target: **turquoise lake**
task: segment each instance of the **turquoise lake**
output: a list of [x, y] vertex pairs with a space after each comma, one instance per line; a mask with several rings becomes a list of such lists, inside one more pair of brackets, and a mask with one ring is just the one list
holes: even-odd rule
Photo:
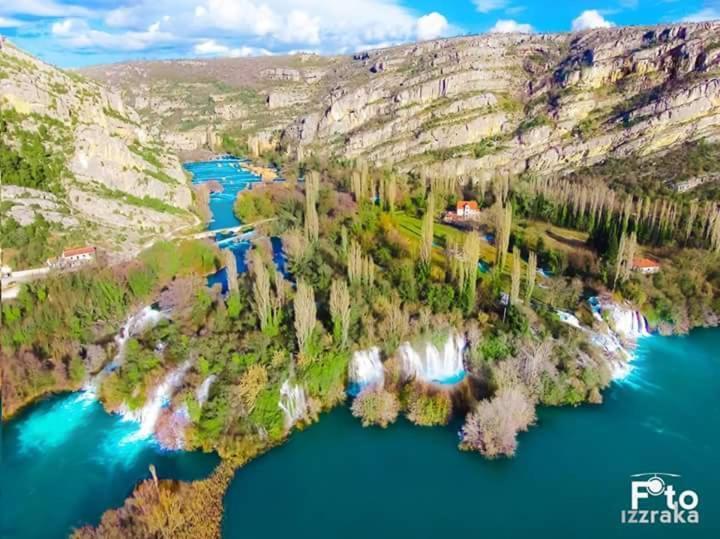
[[121, 506], [136, 483], [149, 477], [149, 465], [154, 464], [160, 477], [196, 479], [208, 476], [220, 460], [215, 454], [162, 451], [152, 439], [135, 439], [133, 435], [140, 429], [138, 423], [123, 421], [120, 416], [107, 414], [97, 400], [91, 400], [81, 393], [54, 396], [33, 405], [13, 420], [3, 425], [1, 446], [2, 452], [0, 499], [2, 510], [0, 518], [0, 538], [65, 538], [73, 528], [90, 523], [97, 523], [105, 509]]
[[[225, 500], [224, 538], [231, 539], [269, 539], [290, 537], [337, 538], [389, 538], [488, 537], [523, 538], [532, 533], [541, 537], [626, 538], [720, 538], [720, 330], [700, 330], [682, 338], [647, 338], [640, 344], [631, 377], [607, 389], [603, 405], [540, 410], [538, 425], [522, 435], [515, 459], [491, 461], [456, 449], [458, 423], [446, 428], [418, 428], [402, 420], [384, 430], [362, 428], [346, 408], [335, 410], [282, 446], [238, 471]], [[699, 495], [700, 525], [621, 525], [619, 512], [630, 505], [630, 474], [664, 472], [681, 474], [676, 483], [678, 490], [694, 489]]]
[[[491, 461], [457, 450], [459, 422], [445, 428], [418, 428], [401, 419], [387, 429], [363, 428], [344, 407], [323, 416], [320, 421], [238, 471], [226, 495], [223, 531], [225, 539], [355, 538], [523, 537], [532, 532], [544, 537], [626, 538], [720, 538], [720, 329], [695, 331], [688, 337], [642, 339], [631, 376], [605, 390], [603, 405], [540, 410], [538, 425], [522, 435], [515, 459]], [[81, 394], [65, 394], [39, 401], [2, 427], [0, 474], [0, 538], [64, 538], [74, 527], [97, 523], [106, 509], [120, 506], [138, 481], [149, 477], [148, 466], [154, 463], [160, 476], [189, 480], [206, 477], [219, 461], [215, 454], [161, 451], [152, 439], [135, 440], [139, 425], [105, 413], [99, 403]], [[629, 508], [631, 473], [676, 473], [678, 490], [693, 489], [699, 494], [700, 525], [620, 525], [620, 510]], [[236, 193], [258, 180], [231, 161], [187, 164], [197, 182], [223, 178], [224, 192], [211, 195], [212, 230], [239, 224], [231, 210]], [[276, 266], [285, 271], [280, 242], [271, 240]], [[228, 243], [241, 261], [250, 243]]]

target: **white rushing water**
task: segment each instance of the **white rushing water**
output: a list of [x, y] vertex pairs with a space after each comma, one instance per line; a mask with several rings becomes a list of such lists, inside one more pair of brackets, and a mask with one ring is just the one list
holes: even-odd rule
[[210, 389], [212, 385], [217, 377], [215, 374], [207, 376], [203, 381], [200, 386], [198, 386], [195, 393], [196, 399], [199, 405], [202, 406], [207, 402], [209, 395]]
[[192, 365], [191, 360], [187, 360], [168, 373], [160, 384], [153, 389], [151, 397], [141, 409], [134, 411], [124, 409], [121, 413], [126, 420], [130, 420], [138, 422], [140, 426], [139, 430], [128, 438], [128, 441], [143, 439], [153, 435], [157, 421], [163, 408], [168, 406], [173, 395], [183, 382], [185, 376]]
[[623, 344], [623, 338], [631, 347], [640, 338], [650, 335], [647, 321], [641, 313], [632, 309], [622, 307], [607, 301], [603, 302], [598, 297], [592, 297], [588, 301], [594, 316], [599, 322], [603, 322], [602, 312], [609, 312], [615, 330], [608, 328], [603, 331], [595, 331], [582, 325], [575, 315], [563, 311], [557, 310], [560, 321], [587, 333], [592, 343], [604, 351], [614, 381], [626, 379], [634, 369], [630, 363], [634, 358], [634, 354]]
[[296, 385], [292, 385], [288, 379], [281, 386], [280, 394], [281, 396], [278, 405], [285, 415], [285, 424], [288, 429], [297, 422], [305, 417], [307, 413], [307, 404], [305, 392], [302, 386]]
[[420, 351], [407, 342], [403, 343], [399, 349], [403, 375], [408, 378], [413, 378], [430, 383], [452, 384], [461, 380], [464, 375], [464, 351], [466, 343], [464, 336], [451, 333], [440, 351], [432, 342], [425, 343]]
[[114, 339], [117, 346], [117, 350], [116, 354], [110, 363], [105, 366], [102, 370], [88, 381], [84, 388], [85, 392], [95, 395], [103, 378], [116, 369], [121, 366], [125, 359], [126, 346], [129, 339], [142, 333], [158, 324], [159, 322], [168, 316], [164, 313], [154, 309], [150, 306], [146, 306], [137, 313], [128, 318]]
[[609, 309], [612, 315], [613, 322], [616, 332], [629, 339], [635, 339], [649, 335], [647, 322], [644, 316], [637, 311], [631, 309], [618, 306], [611, 306]]
[[348, 374], [351, 385], [354, 386], [353, 391], [356, 393], [368, 387], [375, 386], [382, 386], [384, 382], [384, 369], [383, 364], [380, 358], [380, 350], [377, 346], [369, 349], [357, 351], [353, 353], [348, 369]]

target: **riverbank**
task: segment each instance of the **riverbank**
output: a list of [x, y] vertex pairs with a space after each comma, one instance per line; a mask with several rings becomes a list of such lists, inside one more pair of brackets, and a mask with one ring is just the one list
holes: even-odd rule
[[244, 162], [241, 165], [241, 167], [249, 172], [258, 176], [265, 182], [269, 182], [279, 178], [278, 171], [275, 169], [270, 167]]

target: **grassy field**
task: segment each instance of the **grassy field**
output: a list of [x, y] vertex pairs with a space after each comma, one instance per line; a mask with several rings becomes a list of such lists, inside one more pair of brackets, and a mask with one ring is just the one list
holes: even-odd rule
[[522, 220], [516, 224], [516, 233], [521, 233], [529, 245], [535, 245], [540, 237], [542, 237], [546, 248], [567, 253], [582, 251], [592, 255], [593, 251], [587, 246], [588, 233], [570, 229], [558, 227], [545, 222]]
[[[533, 244], [541, 234], [547, 247], [552, 249], [570, 251], [580, 248], [592, 253], [589, 249], [583, 245], [587, 238], [587, 234], [573, 230], [565, 229], [540, 222], [521, 222], [517, 224], [518, 232], [524, 234]], [[433, 266], [442, 272], [447, 269], [444, 250], [448, 238], [461, 243], [466, 232], [444, 224], [435, 222], [434, 227], [434, 233]], [[423, 220], [397, 211], [394, 217], [399, 232], [410, 242], [414, 249], [419, 249]], [[481, 244], [481, 260], [491, 268], [494, 264], [496, 251], [494, 246], [483, 240]], [[509, 292], [512, 266], [512, 255], [508, 253], [502, 274], [501, 279], [503, 289]], [[541, 301], [546, 301], [547, 291], [541, 287], [546, 280], [538, 275], [534, 294], [534, 298]], [[524, 282], [528, 264], [523, 259], [521, 273]], [[479, 276], [483, 279], [490, 278], [490, 273], [479, 272]]]
[[[435, 222], [433, 232], [434, 253], [433, 260], [435, 260], [435, 255], [439, 254], [441, 260], [445, 258], [443, 250], [447, 244], [447, 240], [451, 239], [456, 242], [462, 244], [464, 236], [467, 232], [455, 228], [451, 226]], [[418, 218], [402, 213], [396, 213], [394, 217], [397, 223], [400, 233], [415, 245], [419, 243], [421, 237], [422, 223], [422, 219]], [[481, 244], [481, 252], [480, 256], [481, 260], [488, 264], [494, 263], [495, 257], [495, 248], [484, 240]]]

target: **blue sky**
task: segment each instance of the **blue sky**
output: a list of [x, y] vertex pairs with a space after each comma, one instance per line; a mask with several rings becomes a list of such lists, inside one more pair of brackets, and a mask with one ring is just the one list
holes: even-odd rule
[[428, 0], [0, 0], [0, 32], [24, 48], [48, 61], [64, 67], [72, 67], [133, 59], [262, 55], [304, 51], [324, 53], [348, 53], [374, 47], [452, 35], [495, 31], [554, 32], [617, 25], [637, 25], [720, 19], [720, 0], [576, 0], [571, 2], [530, 0], [447, 0], [443, 2]]

